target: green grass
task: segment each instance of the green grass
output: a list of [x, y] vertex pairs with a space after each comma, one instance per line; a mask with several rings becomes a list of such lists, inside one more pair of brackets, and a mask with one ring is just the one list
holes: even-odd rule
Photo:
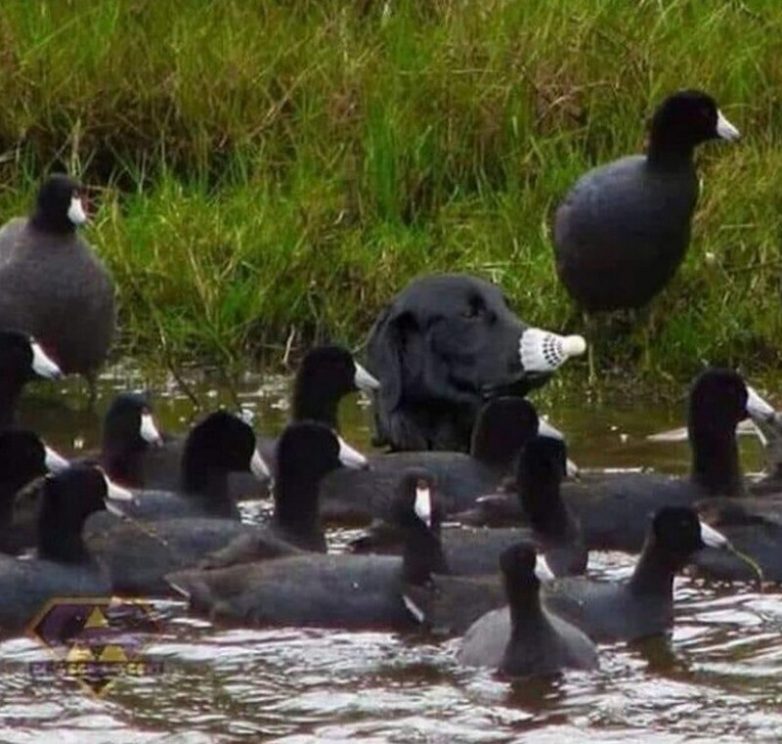
[[379, 307], [412, 277], [422, 272], [463, 270], [501, 282], [525, 320], [556, 329], [578, 331], [581, 324], [554, 275], [548, 226], [552, 208], [579, 174], [598, 163], [643, 148], [645, 120], [661, 97], [680, 87], [700, 87], [712, 92], [745, 136], [737, 146], [709, 144], [698, 153], [704, 185], [688, 259], [672, 285], [655, 303], [648, 363], [643, 361], [641, 334], [625, 332], [599, 339], [598, 362], [629, 377], [686, 377], [705, 362], [738, 365], [753, 373], [782, 365], [780, 132], [782, 123], [782, 5], [776, 0], [631, 0], [333, 1], [70, 0], [5, 0], [0, 6], [0, 178], [0, 218], [25, 209], [41, 171], [66, 165], [95, 187], [99, 210], [87, 235], [114, 271], [121, 299], [122, 351], [158, 356], [162, 344], [172, 360], [194, 358], [231, 364], [250, 354], [278, 356], [287, 343], [297, 346], [328, 338], [355, 345], [363, 339]]

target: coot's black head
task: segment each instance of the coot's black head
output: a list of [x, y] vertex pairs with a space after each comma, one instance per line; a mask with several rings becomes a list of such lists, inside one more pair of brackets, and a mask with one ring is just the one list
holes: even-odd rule
[[199, 490], [198, 480], [205, 472], [226, 474], [232, 472], [245, 472], [251, 469], [256, 444], [255, 435], [251, 427], [235, 415], [221, 410], [210, 414], [193, 428], [186, 439], [182, 463], [185, 485], [188, 490]]
[[442, 509], [437, 495], [435, 478], [426, 468], [408, 468], [402, 474], [398, 483], [393, 506], [394, 520], [400, 526], [437, 534], [442, 520]]
[[736, 372], [726, 369], [710, 369], [705, 371], [696, 378], [690, 392], [688, 421], [691, 432], [712, 432], [724, 435], [728, 433], [733, 436], [736, 426], [748, 416], [747, 406], [749, 394], [743, 378]]
[[392, 506], [392, 522], [401, 529], [404, 537], [403, 560], [403, 580], [412, 584], [420, 585], [428, 581], [433, 573], [448, 574], [449, 570], [440, 539], [440, 528], [442, 520], [441, 506], [437, 496], [435, 478], [424, 468], [407, 468], [401, 475]]
[[347, 394], [360, 390], [368, 393], [379, 388], [379, 383], [369, 372], [356, 362], [351, 353], [347, 349], [337, 346], [320, 346], [309, 351], [301, 362], [295, 378], [293, 400], [293, 418], [298, 421], [310, 419], [336, 427], [336, 416], [338, 403]]
[[714, 98], [706, 93], [696, 90], [684, 90], [671, 95], [662, 102], [653, 115], [650, 134], [650, 154], [655, 155], [689, 155], [697, 145], [711, 139], [736, 140], [739, 136], [739, 132], [721, 113]]
[[538, 556], [533, 546], [524, 542], [520, 542], [507, 548], [501, 553], [499, 561], [509, 599], [522, 594], [532, 595], [536, 594], [542, 580], [550, 580], [553, 576], [543, 558]]
[[37, 435], [30, 431], [18, 429], [11, 429], [0, 432], [0, 483], [19, 488], [35, 478], [47, 474], [46, 455], [45, 447]]
[[35, 210], [31, 218], [34, 225], [40, 229], [56, 233], [67, 233], [72, 232], [87, 219], [82, 199], [82, 187], [77, 181], [64, 174], [55, 174], [48, 177], [40, 187], [37, 195]]
[[328, 426], [314, 421], [289, 423], [277, 442], [277, 468], [274, 492], [275, 504], [275, 520], [281, 525], [294, 531], [298, 526], [306, 528], [319, 520], [318, 498], [320, 481], [330, 472], [342, 466], [361, 469], [367, 466], [366, 458], [348, 445]]
[[695, 552], [706, 547], [725, 547], [728, 543], [726, 538], [718, 532], [699, 520], [697, 513], [692, 508], [682, 507], [664, 507], [657, 512], [652, 522], [651, 535], [654, 546], [665, 551], [668, 555], [678, 557], [683, 564]]
[[521, 448], [538, 430], [538, 415], [533, 405], [524, 398], [509, 396], [501, 396], [488, 401], [479, 411], [473, 430], [471, 446], [472, 455], [483, 462], [498, 468], [509, 468], [515, 460]]
[[81, 534], [84, 523], [91, 514], [105, 509], [108, 488], [105, 476], [97, 467], [85, 464], [73, 466], [57, 474], [47, 477], [44, 484], [43, 497], [38, 522], [38, 549], [40, 557], [65, 562], [73, 562], [85, 560], [86, 550], [82, 541]]
[[332, 429], [321, 423], [310, 421], [290, 423], [279, 438], [277, 446], [277, 466], [278, 482], [283, 483], [305, 479], [312, 482], [317, 482], [328, 473], [340, 467], [343, 463], [341, 459], [341, 442]]
[[5, 388], [15, 388], [34, 378], [57, 379], [61, 377], [62, 373], [58, 365], [42, 348], [39, 343], [25, 334], [14, 331], [0, 331], [0, 381]]
[[298, 373], [299, 377], [319, 384], [330, 390], [337, 391], [344, 395], [360, 389], [368, 391], [379, 387], [379, 383], [356, 362], [351, 352], [340, 346], [331, 345], [317, 347], [308, 352], [301, 362]]
[[567, 456], [564, 442], [551, 437], [536, 435], [525, 444], [521, 452], [517, 469], [517, 484], [522, 506], [530, 521], [534, 526], [539, 522], [547, 522], [549, 515], [561, 510], [561, 501], [558, 495], [558, 490], [566, 464]]
[[104, 418], [103, 431], [104, 446], [115, 447], [120, 446], [130, 451], [141, 451], [152, 445], [159, 445], [162, 440], [154, 420], [151, 408], [146, 396], [136, 393], [121, 393], [114, 398]]

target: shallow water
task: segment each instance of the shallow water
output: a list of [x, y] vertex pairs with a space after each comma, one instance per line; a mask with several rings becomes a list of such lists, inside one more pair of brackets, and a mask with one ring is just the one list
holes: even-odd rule
[[[460, 669], [453, 659], [454, 643], [390, 634], [287, 629], [269, 630], [225, 629], [188, 617], [180, 602], [156, 603], [161, 618], [157, 632], [148, 636], [147, 658], [163, 661], [163, 673], [153, 677], [120, 679], [103, 698], [96, 698], [68, 680], [35, 681], [28, 664], [50, 658], [38, 642], [23, 637], [0, 642], [0, 742], [171, 742], [276, 741], [298, 744], [311, 741], [446, 742], [779, 741], [782, 736], [782, 596], [772, 591], [761, 594], [746, 587], [718, 587], [683, 578], [677, 581], [677, 625], [670, 639], [600, 647], [601, 671], [569, 674], [555, 681], [508, 683], [487, 674]], [[687, 446], [647, 443], [646, 434], [682, 423], [682, 402], [664, 405], [646, 400], [608, 397], [599, 403], [585, 404], [580, 397], [554, 392], [540, 406], [569, 437], [573, 460], [595, 467], [644, 466], [677, 473], [687, 468]], [[146, 379], [131, 367], [117, 367], [103, 378], [96, 413], [80, 411], [83, 399], [78, 383], [33, 390], [23, 404], [22, 421], [39, 430], [50, 443], [69, 453], [96, 445], [100, 415], [114, 391], [147, 386], [153, 391], [158, 421], [168, 431], [182, 430], [194, 415], [193, 403], [165, 376]], [[287, 380], [247, 375], [234, 395], [204, 373], [187, 377], [204, 408], [237, 403], [255, 412], [257, 427], [277, 431], [286, 418]], [[370, 417], [366, 401], [350, 401], [341, 411], [344, 433], [354, 443], [368, 448]], [[596, 576], [626, 575], [633, 561], [624, 555], [591, 555], [589, 565]], [[757, 445], [746, 440], [742, 448], [748, 470], [759, 466]], [[344, 530], [330, 535], [337, 546], [348, 536]]]

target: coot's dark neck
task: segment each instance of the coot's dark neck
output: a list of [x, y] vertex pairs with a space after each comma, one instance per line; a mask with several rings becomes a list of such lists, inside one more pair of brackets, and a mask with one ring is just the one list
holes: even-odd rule
[[337, 429], [337, 417], [340, 398], [339, 393], [326, 383], [318, 385], [309, 379], [309, 375], [304, 374], [295, 379], [293, 396], [292, 417], [294, 421], [312, 420], [326, 425], [335, 430]]
[[36, 484], [40, 482], [35, 475], [27, 475], [23, 476], [9, 477], [0, 481], [0, 525], [6, 523], [10, 524], [16, 495], [29, 484], [31, 488], [34, 487], [33, 481], [35, 480]]
[[142, 485], [142, 463], [141, 452], [114, 448], [104, 446], [102, 460], [107, 473], [112, 480], [124, 486], [133, 487], [138, 487]]
[[[525, 483], [520, 480], [517, 484], [522, 510], [527, 517], [531, 526], [538, 532], [547, 537], [555, 539], [567, 537], [575, 527], [574, 521], [561, 499], [558, 483], [536, 484]], [[535, 488], [535, 502], [525, 498], [526, 489]]]
[[0, 483], [0, 531], [4, 532], [10, 528], [13, 515], [14, 498], [18, 489], [15, 484], [5, 483]]
[[182, 461], [181, 487], [184, 493], [190, 498], [201, 503], [202, 508], [207, 512], [219, 516], [233, 516], [237, 514], [236, 506], [228, 494], [228, 473], [225, 469], [207, 461], [202, 461], [186, 452]]
[[450, 574], [443, 552], [438, 529], [433, 533], [421, 523], [405, 527], [405, 541], [403, 551], [403, 580], [408, 583], [416, 585], [424, 584], [433, 573]]
[[683, 562], [681, 558], [674, 556], [647, 541], [637, 563], [629, 583], [630, 590], [635, 593], [652, 594], [673, 600], [673, 582], [675, 575], [683, 566]]
[[470, 446], [470, 454], [483, 464], [499, 473], [511, 473], [517, 459], [521, 445], [517, 443], [516, 438], [507, 436], [503, 432], [487, 430], [479, 421], [476, 429], [473, 433]]
[[287, 473], [281, 474], [275, 486], [274, 496], [275, 504], [274, 522], [287, 533], [297, 542], [308, 544], [314, 543], [319, 544], [323, 539], [323, 530], [320, 518], [318, 499], [318, 481], [311, 478], [298, 478], [292, 477]]
[[743, 482], [735, 433], [729, 430], [724, 432], [705, 430], [701, 427], [690, 426], [690, 435], [692, 454], [691, 479], [710, 494], [717, 495], [737, 495], [743, 493]]
[[695, 146], [691, 141], [682, 140], [679, 136], [652, 131], [647, 149], [647, 162], [652, 168], [670, 170], [689, 170], [694, 169], [693, 157]]
[[75, 234], [76, 227], [64, 213], [61, 218], [56, 218], [50, 214], [44, 215], [40, 210], [36, 210], [30, 218], [30, 223], [37, 229], [44, 232], [61, 235]]
[[546, 624], [546, 620], [541, 607], [539, 592], [537, 588], [520, 586], [516, 583], [510, 583], [506, 581], [505, 585], [509, 606], [511, 625], [511, 638], [527, 638]]
[[90, 562], [90, 556], [82, 538], [82, 529], [87, 518], [79, 520], [65, 519], [55, 510], [49, 508], [44, 504], [39, 515], [37, 549], [38, 557], [43, 559], [72, 564]]
[[24, 382], [17, 379], [13, 376], [5, 376], [0, 379], [0, 429], [8, 428], [14, 424], [16, 414], [17, 402], [24, 386]]

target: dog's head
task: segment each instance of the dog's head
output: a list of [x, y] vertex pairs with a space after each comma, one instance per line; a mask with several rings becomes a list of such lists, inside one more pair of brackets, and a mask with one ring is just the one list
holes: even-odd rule
[[[534, 341], [533, 350], [543, 362], [541, 336], [546, 343], [560, 338], [527, 326], [514, 314], [502, 292], [496, 285], [470, 275], [447, 274], [423, 277], [410, 283], [380, 315], [371, 331], [368, 346], [368, 365], [382, 386], [377, 402], [378, 439], [387, 439], [395, 447], [404, 449], [421, 446], [422, 441], [431, 447], [438, 437], [417, 430], [424, 428], [435, 430], [446, 420], [460, 418], [456, 428], [467, 432], [457, 436], [461, 448], [467, 449], [471, 424], [478, 407], [488, 397], [503, 393], [521, 395], [544, 382], [550, 374], [521, 363], [524, 353], [529, 354], [530, 343], [522, 343], [522, 338]], [[401, 427], [408, 433], [403, 435], [391, 433]]]
[[523, 374], [519, 352], [520, 337], [526, 326], [510, 309], [504, 296], [497, 286], [472, 276], [455, 274], [430, 276], [415, 280], [384, 310], [371, 331], [368, 350], [371, 369], [381, 380], [383, 406], [391, 411], [404, 401], [413, 403], [434, 400], [471, 403], [481, 399], [486, 390], [518, 381]]

